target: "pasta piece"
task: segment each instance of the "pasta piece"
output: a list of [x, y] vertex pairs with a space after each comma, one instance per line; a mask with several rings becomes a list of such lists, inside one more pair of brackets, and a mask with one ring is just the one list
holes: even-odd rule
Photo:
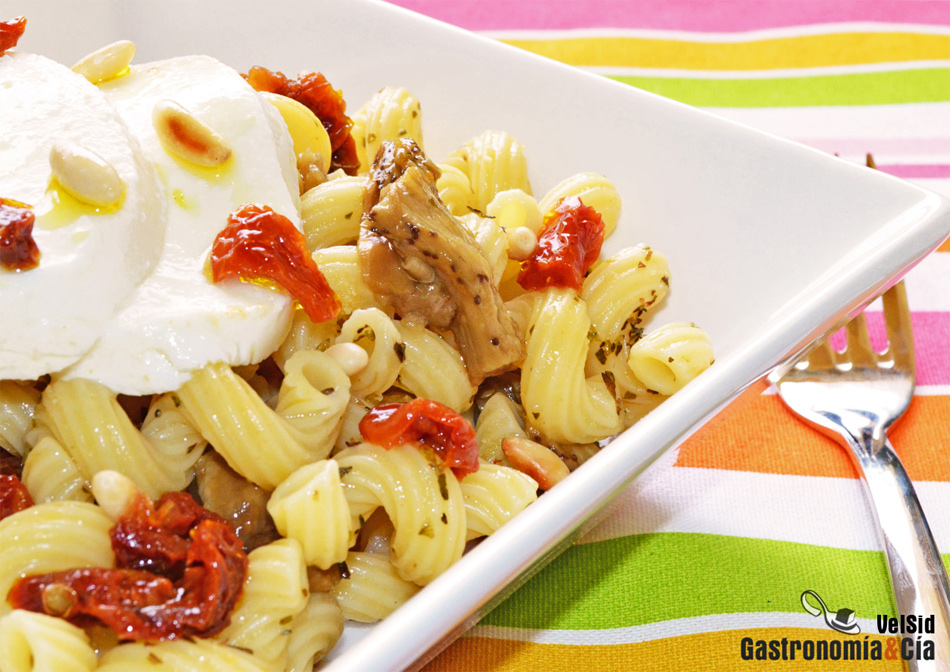
[[275, 410], [271, 410], [249, 385], [223, 363], [213, 364], [193, 372], [192, 377], [178, 392], [184, 409], [201, 432], [233, 469], [252, 482], [271, 491], [296, 469], [306, 464], [326, 457], [334, 445], [349, 397], [350, 381], [334, 359], [320, 351], [299, 351], [285, 363], [285, 375]]
[[320, 661], [341, 637], [344, 626], [344, 618], [343, 613], [334, 597], [326, 593], [312, 593], [309, 598], [306, 607], [294, 617], [286, 653], [287, 664], [285, 668], [286, 672], [312, 672], [314, 664]]
[[259, 547], [248, 554], [248, 572], [243, 591], [230, 620], [230, 625], [217, 636], [218, 640], [231, 646], [250, 651], [258, 658], [269, 663], [278, 663], [281, 668], [285, 663], [284, 657], [290, 638], [290, 625], [294, 617], [305, 608], [309, 594], [306, 570], [300, 545], [292, 539], [281, 539], [267, 545]]
[[306, 564], [325, 569], [344, 560], [349, 548], [355, 540], [355, 532], [351, 531], [349, 508], [340, 483], [339, 465], [333, 460], [322, 460], [297, 469], [275, 489], [267, 504], [267, 509], [281, 535], [299, 542]]
[[534, 197], [519, 189], [513, 189], [499, 192], [488, 205], [486, 209], [486, 214], [493, 218], [496, 224], [503, 229], [512, 229], [523, 227], [530, 229], [535, 235], [539, 234], [542, 223], [542, 211]]
[[36, 444], [28, 454], [23, 466], [22, 481], [35, 503], [58, 501], [76, 501], [93, 502], [93, 498], [89, 491], [89, 484], [83, 477], [74, 460], [56, 439], [47, 433]]
[[469, 179], [474, 196], [473, 207], [483, 212], [498, 193], [511, 189], [520, 189], [526, 193], [531, 194], [523, 146], [506, 132], [487, 131], [470, 140], [447, 158], [446, 163], [464, 172]]
[[545, 291], [532, 316], [521, 380], [522, 398], [527, 422], [548, 439], [555, 442], [586, 443], [597, 441], [618, 434], [621, 426], [616, 400], [601, 377], [585, 378], [584, 370], [587, 356], [590, 321], [585, 303], [572, 289], [550, 289]]
[[41, 395], [36, 389], [29, 385], [10, 380], [0, 380], [0, 448], [21, 457], [25, 455], [27, 446], [25, 437], [32, 425], [33, 413]]
[[339, 333], [340, 326], [338, 322], [333, 320], [317, 323], [312, 322], [303, 309], [295, 310], [290, 331], [282, 344], [272, 355], [275, 362], [282, 370], [285, 368], [286, 362], [295, 352], [303, 350], [325, 350], [332, 344]]
[[0, 672], [90, 672], [96, 668], [98, 660], [87, 635], [82, 629], [62, 619], [22, 610], [15, 610], [0, 619]]
[[508, 239], [503, 230], [490, 218], [482, 217], [474, 213], [470, 213], [459, 218], [464, 227], [471, 232], [493, 270], [493, 283], [497, 286], [500, 282], [508, 262]]
[[413, 139], [422, 150], [421, 104], [406, 88], [384, 87], [371, 97], [354, 116], [354, 125], [359, 119], [360, 131], [364, 147], [362, 154], [368, 164], [372, 162], [383, 142], [404, 138]]
[[350, 398], [343, 416], [340, 433], [334, 448], [336, 452], [346, 447], [355, 445], [362, 442], [362, 436], [359, 430], [359, 423], [362, 419], [373, 406], [361, 397], [355, 395]]
[[311, 251], [322, 248], [354, 242], [358, 238], [360, 220], [362, 215], [365, 181], [362, 177], [348, 176], [326, 182], [307, 191], [301, 198], [301, 220], [308, 247]]
[[467, 174], [455, 166], [448, 164], [438, 164], [441, 175], [437, 180], [436, 185], [440, 198], [454, 216], [470, 214], [475, 202], [475, 197]]
[[529, 438], [525, 431], [520, 408], [503, 393], [497, 392], [488, 399], [481, 411], [475, 425], [476, 437], [479, 447], [480, 458], [486, 462], [508, 464], [500, 445], [503, 439], [514, 436]]
[[361, 517], [365, 520], [376, 507], [383, 506], [395, 529], [391, 542], [392, 561], [402, 579], [422, 585], [430, 582], [461, 557], [465, 541], [465, 512], [459, 483], [453, 473], [430, 461], [423, 452], [414, 446], [408, 445], [385, 449], [367, 442], [344, 450], [334, 456], [341, 468], [341, 477], [352, 517], [357, 520]]
[[[116, 470], [133, 480], [149, 497], [156, 499], [164, 492], [183, 490], [193, 478], [193, 465], [200, 456], [204, 445], [201, 441], [188, 446], [182, 443], [151, 442], [135, 427], [110, 390], [97, 382], [83, 379], [54, 381], [46, 388], [37, 411], [37, 423], [46, 427], [73, 459], [84, 480], [90, 481], [97, 472], [108, 469]], [[185, 422], [179, 415], [178, 422]]]
[[524, 341], [527, 341], [528, 335], [528, 330], [534, 313], [538, 305], [544, 298], [544, 294], [540, 292], [532, 291], [525, 292], [506, 302], [506, 308], [514, 324], [516, 332]]
[[541, 199], [539, 206], [542, 213], [547, 213], [554, 209], [562, 199], [574, 196], [579, 197], [584, 204], [595, 209], [601, 216], [605, 227], [604, 236], [608, 237], [615, 229], [621, 213], [621, 199], [617, 188], [610, 180], [603, 176], [595, 173], [586, 172], [577, 174], [567, 178], [553, 188]]
[[283, 668], [261, 661], [248, 652], [210, 640], [189, 638], [155, 643], [126, 643], [112, 649], [102, 658], [96, 672], [280, 672]]
[[621, 337], [624, 323], [631, 318], [637, 323], [642, 314], [666, 296], [669, 286], [670, 272], [666, 257], [643, 245], [624, 249], [612, 257], [595, 263], [584, 281], [581, 295], [587, 304], [592, 324], [599, 338], [605, 341], [613, 341]]
[[366, 350], [369, 355], [369, 364], [352, 378], [352, 390], [354, 394], [364, 396], [374, 394], [380, 394], [393, 385], [398, 377], [405, 355], [405, 347], [399, 331], [388, 315], [376, 308], [356, 310], [343, 325], [335, 343], [354, 343]]
[[343, 245], [313, 250], [312, 257], [331, 287], [341, 300], [343, 314], [350, 314], [359, 308], [384, 308], [363, 280], [356, 246]]
[[684, 323], [671, 323], [660, 327], [631, 346], [628, 362], [635, 375], [650, 389], [666, 395], [673, 394], [709, 367], [715, 361], [711, 341], [706, 333], [694, 324]]
[[478, 471], [467, 476], [460, 483], [466, 510], [467, 532], [467, 540], [491, 534], [537, 499], [538, 483], [528, 475], [509, 467], [482, 461]]
[[435, 400], [460, 413], [472, 405], [476, 388], [471, 384], [461, 356], [457, 350], [436, 334], [422, 326], [404, 321], [396, 323], [405, 347], [405, 358], [398, 379], [398, 385], [416, 396]]
[[[98, 506], [80, 502], [52, 502], [39, 504], [9, 516], [0, 522], [0, 596], [6, 597], [18, 577], [30, 574], [40, 574], [82, 567], [113, 567], [114, 561], [109, 532], [114, 523]], [[3, 598], [0, 602], [0, 617], [10, 612], [12, 607]]]
[[396, 569], [387, 556], [373, 553], [353, 552], [348, 554], [346, 561], [349, 575], [341, 580], [331, 591], [339, 604], [345, 619], [368, 623], [375, 622], [387, 617], [418, 592], [419, 586], [400, 577]]
[[359, 165], [358, 175], [363, 175], [367, 173], [372, 163], [372, 157], [367, 159], [365, 141], [366, 136], [365, 121], [365, 117], [358, 115], [351, 117], [352, 125], [350, 132], [355, 144], [357, 158]]

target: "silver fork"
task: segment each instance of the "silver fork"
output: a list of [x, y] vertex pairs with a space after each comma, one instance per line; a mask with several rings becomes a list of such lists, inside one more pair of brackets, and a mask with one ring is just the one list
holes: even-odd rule
[[[859, 315], [846, 325], [847, 347], [843, 353], [835, 352], [827, 338], [800, 360], [782, 377], [775, 381], [780, 395], [789, 408], [812, 426], [848, 447], [864, 483], [866, 492], [881, 531], [898, 613], [904, 616], [935, 617], [934, 635], [923, 634], [934, 642], [934, 660], [908, 660], [909, 671], [950, 671], [950, 587], [946, 570], [910, 479], [886, 436], [886, 431], [904, 412], [910, 404], [915, 386], [915, 362], [910, 313], [902, 281], [882, 295], [888, 343], [887, 351], [876, 353], [871, 344], [864, 315]], [[907, 636], [914, 641], [917, 632]]]

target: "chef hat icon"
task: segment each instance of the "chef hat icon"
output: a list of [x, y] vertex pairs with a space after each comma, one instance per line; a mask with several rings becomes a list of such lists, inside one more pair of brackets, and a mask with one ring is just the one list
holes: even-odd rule
[[[861, 633], [860, 626], [856, 621], [854, 611], [845, 607], [833, 613], [829, 610], [820, 596], [814, 590], [805, 590], [801, 596], [801, 603], [806, 612], [814, 616], [823, 616], [828, 627], [838, 632], [855, 635]], [[815, 599], [819, 606], [812, 605], [809, 600], [809, 596]]]

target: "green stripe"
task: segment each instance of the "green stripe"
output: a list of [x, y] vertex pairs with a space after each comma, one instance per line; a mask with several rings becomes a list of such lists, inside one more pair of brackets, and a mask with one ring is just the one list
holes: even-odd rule
[[[482, 624], [535, 629], [596, 629], [626, 627], [695, 616], [748, 612], [780, 612], [803, 613], [800, 598], [803, 590], [816, 590], [831, 611], [850, 607], [861, 619], [895, 613], [883, 552], [846, 550], [789, 542], [693, 533], [660, 533], [625, 537], [571, 547], [482, 620]], [[570, 598], [564, 602], [564, 586], [570, 586]]]
[[783, 107], [868, 105], [950, 101], [950, 68], [935, 68], [869, 73], [764, 79], [715, 79], [626, 76], [611, 76], [612, 79], [692, 105], [703, 107]]

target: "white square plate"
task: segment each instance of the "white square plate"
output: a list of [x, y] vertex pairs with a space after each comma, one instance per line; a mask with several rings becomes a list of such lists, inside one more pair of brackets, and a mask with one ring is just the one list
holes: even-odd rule
[[507, 130], [526, 146], [532, 182], [538, 194], [579, 170], [604, 173], [616, 183], [625, 202], [620, 226], [604, 248], [607, 252], [644, 241], [670, 259], [672, 290], [658, 319], [694, 321], [711, 334], [718, 360], [711, 369], [629, 431], [411, 600], [396, 616], [370, 629], [360, 641], [350, 633], [334, 652], [327, 670], [394, 670], [417, 666], [477, 619], [503, 591], [512, 589], [574, 538], [585, 523], [639, 473], [713, 411], [896, 280], [950, 233], [950, 202], [917, 187], [647, 93], [549, 61], [387, 5], [358, 0], [264, 3], [245, 0], [74, 3], [10, 0], [5, 13], [27, 15], [30, 23], [19, 49], [45, 54], [68, 64], [107, 42], [130, 38], [138, 46], [137, 62], [191, 53], [210, 54], [242, 71], [255, 64], [289, 73], [318, 69], [343, 91], [352, 111], [383, 85], [405, 86], [423, 102], [426, 149], [437, 161], [467, 139], [488, 128]]

